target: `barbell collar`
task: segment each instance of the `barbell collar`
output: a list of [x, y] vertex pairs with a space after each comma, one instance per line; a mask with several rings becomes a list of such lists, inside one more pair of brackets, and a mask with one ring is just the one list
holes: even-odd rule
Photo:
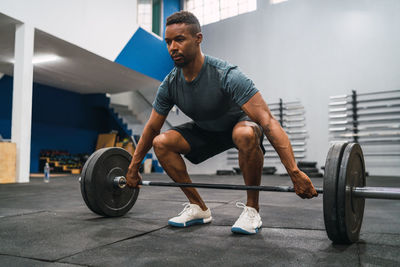
[[123, 176], [116, 176], [113, 181], [114, 188], [115, 187], [120, 188], [122, 189], [126, 187], [127, 183], [127, 181], [125, 177]]

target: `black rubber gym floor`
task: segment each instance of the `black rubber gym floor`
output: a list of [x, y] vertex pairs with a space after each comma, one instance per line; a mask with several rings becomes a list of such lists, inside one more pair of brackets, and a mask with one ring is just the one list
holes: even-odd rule
[[[324, 228], [322, 205], [322, 196], [311, 200], [303, 200], [291, 193], [260, 192], [261, 213], [263, 223], [262, 231], [252, 236], [235, 235], [230, 232], [230, 228], [242, 211], [234, 205], [237, 201], [246, 202], [245, 191], [198, 189], [211, 210], [214, 219], [211, 224], [186, 228], [173, 228], [167, 225], [167, 220], [180, 212], [186, 199], [179, 188], [143, 187], [136, 203], [127, 215], [117, 218], [104, 218], [94, 214], [86, 206], [81, 195], [77, 176], [51, 178], [51, 183], [45, 184], [40, 178], [32, 178], [29, 184], [16, 184], [0, 185], [0, 266], [217, 266], [400, 266], [400, 201], [367, 199], [360, 239], [358, 243], [351, 245], [333, 245], [327, 237]], [[193, 182], [242, 184], [242, 176], [192, 175]], [[367, 186], [377, 186], [400, 187], [400, 177], [367, 177]], [[262, 185], [292, 185], [288, 176], [263, 176]], [[145, 175], [144, 180], [169, 181], [166, 175]], [[322, 187], [322, 178], [314, 178], [313, 182], [318, 187]]]

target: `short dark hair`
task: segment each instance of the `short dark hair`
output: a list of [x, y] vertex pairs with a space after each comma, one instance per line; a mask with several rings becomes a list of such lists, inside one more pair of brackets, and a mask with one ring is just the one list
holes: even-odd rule
[[178, 11], [180, 12], [176, 12], [168, 17], [166, 22], [166, 26], [168, 26], [174, 24], [178, 24], [183, 23], [187, 25], [191, 26], [190, 29], [191, 34], [194, 35], [197, 33], [201, 32], [201, 29], [200, 24], [198, 20], [194, 14], [188, 11]]

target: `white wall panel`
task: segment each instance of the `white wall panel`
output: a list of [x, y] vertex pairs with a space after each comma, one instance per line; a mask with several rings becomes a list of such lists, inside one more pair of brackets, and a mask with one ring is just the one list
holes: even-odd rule
[[[309, 135], [307, 151], [307, 160], [318, 161], [318, 166], [323, 166], [329, 146], [328, 133], [328, 111], [329, 95], [350, 94], [353, 88], [359, 93], [366, 92], [400, 89], [400, 49], [400, 36], [399, 32], [400, 20], [400, 1], [394, 0], [373, 1], [369, 0], [292, 0], [271, 6], [268, 1], [260, 0], [257, 11], [210, 24], [203, 27], [204, 38], [203, 49], [205, 53], [224, 59], [238, 65], [248, 76], [254, 80], [267, 102], [277, 102], [280, 97], [287, 101], [300, 100], [305, 107], [306, 113], [307, 128]], [[373, 174], [398, 175], [400, 168], [395, 166], [375, 166], [368, 170]]]
[[23, 22], [28, 23], [41, 30], [86, 49], [94, 53], [113, 61], [118, 55], [137, 29], [136, 8], [136, 0], [117, 0], [113, 1], [105, 0], [37, 0], [33, 1], [29, 0], [2, 0], [0, 3], [0, 12]]

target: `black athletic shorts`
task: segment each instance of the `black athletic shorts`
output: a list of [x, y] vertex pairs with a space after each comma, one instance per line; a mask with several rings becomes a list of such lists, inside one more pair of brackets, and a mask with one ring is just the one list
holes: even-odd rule
[[[172, 128], [170, 130], [174, 130], [180, 133], [189, 144], [192, 150], [187, 154], [185, 156], [189, 161], [195, 164], [198, 164], [214, 156], [231, 148], [236, 147], [232, 139], [232, 134], [233, 128], [228, 131], [217, 132], [204, 130], [192, 121]], [[262, 134], [260, 138], [260, 147], [265, 155], [265, 150], [262, 144], [264, 138], [264, 134]], [[248, 116], [244, 116], [237, 121], [252, 121]], [[259, 126], [262, 133], [263, 133], [262, 126]]]

